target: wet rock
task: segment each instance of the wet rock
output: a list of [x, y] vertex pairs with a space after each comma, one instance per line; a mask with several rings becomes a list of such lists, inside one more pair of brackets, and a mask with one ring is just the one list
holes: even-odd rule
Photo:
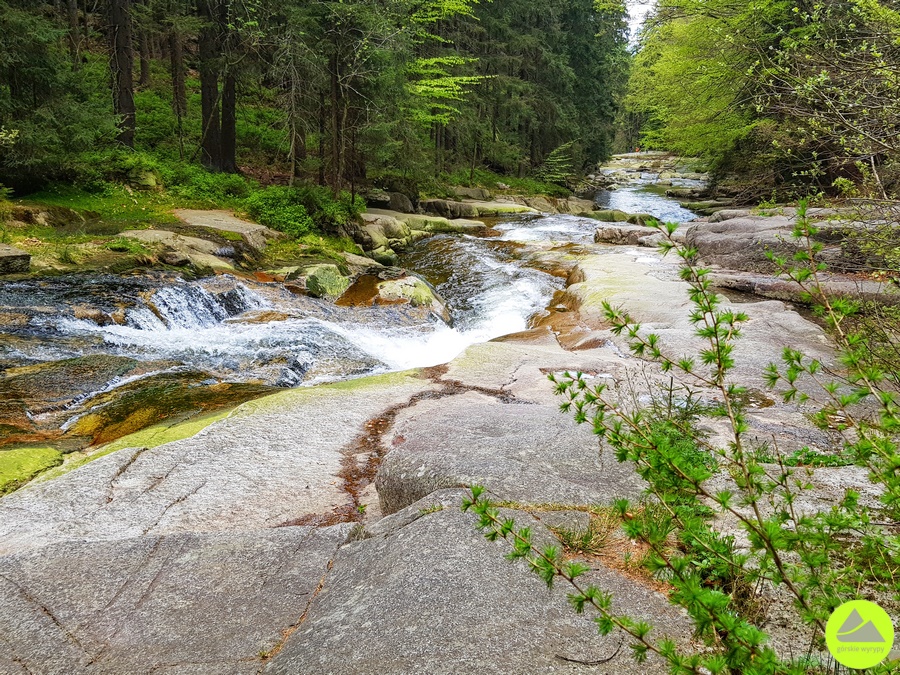
[[80, 305], [73, 308], [73, 316], [77, 319], [84, 320], [88, 320], [93, 322], [100, 326], [105, 326], [114, 323], [112, 318], [101, 310], [81, 305]]
[[[366, 673], [441, 674], [476, 672], [493, 674], [582, 673], [586, 666], [559, 658], [589, 661], [611, 659], [590, 671], [596, 673], [635, 672], [628, 649], [618, 649], [622, 635], [599, 636], [590, 616], [574, 613], [564, 597], [568, 589], [559, 585], [549, 594], [544, 583], [521, 562], [513, 564], [503, 559], [509, 543], [487, 541], [474, 527], [475, 517], [459, 510], [463, 490], [442, 491], [377, 524], [365, 537], [342, 548], [305, 620], [263, 671], [266, 675], [293, 675], [300, 672], [328, 672], [334, 675]], [[668, 634], [681, 643], [690, 636], [689, 621], [660, 594], [597, 564], [589, 581], [613, 592], [616, 611], [643, 618], [657, 626], [651, 637]], [[522, 525], [533, 526], [537, 542], [555, 541], [547, 530], [522, 511], [503, 511]], [[639, 669], [648, 674], [667, 672], [663, 664], [652, 658]]]
[[0, 275], [28, 273], [30, 267], [31, 255], [26, 252], [12, 246], [5, 244], [0, 244]]
[[336, 265], [319, 265], [306, 270], [306, 288], [311, 296], [319, 297], [337, 298], [350, 286], [350, 279], [342, 274]]
[[448, 324], [453, 320], [445, 303], [432, 286], [420, 277], [397, 267], [387, 267], [368, 274], [360, 275], [338, 300], [336, 304], [344, 306], [367, 306], [397, 304], [407, 304], [424, 310]]
[[432, 286], [418, 276], [409, 275], [401, 278], [382, 282], [378, 284], [378, 295], [383, 303], [402, 302], [408, 303], [414, 307], [423, 307], [449, 325], [452, 321], [450, 313], [444, 301], [440, 297]]
[[227, 673], [253, 675], [261, 668], [260, 656], [282, 643], [284, 633], [302, 615], [340, 545], [346, 540], [348, 525], [323, 528], [293, 527], [236, 533], [204, 535], [189, 533], [166, 536], [148, 536], [115, 541], [65, 542], [36, 551], [0, 557], [0, 672], [58, 674], [89, 673]]

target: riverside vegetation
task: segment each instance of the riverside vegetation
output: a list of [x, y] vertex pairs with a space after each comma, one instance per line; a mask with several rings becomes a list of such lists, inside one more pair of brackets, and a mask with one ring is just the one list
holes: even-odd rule
[[[614, 507], [626, 536], [647, 546], [641, 564], [651, 576], [668, 584], [669, 600], [685, 609], [704, 648], [686, 648], [667, 638], [655, 639], [650, 624], [615, 612], [615, 596], [579, 580], [590, 567], [568, 558], [558, 546], [537, 547], [530, 530], [503, 516], [482, 487], [474, 486], [462, 509], [475, 511], [488, 539], [504, 538], [512, 541], [511, 559], [523, 558], [549, 586], [559, 579], [571, 585], [569, 600], [577, 613], [591, 608], [601, 635], [619, 629], [630, 637], [632, 654], [639, 664], [652, 652], [667, 660], [673, 673], [831, 673], [840, 669], [824, 651], [825, 624], [834, 608], [859, 596], [878, 600], [893, 608], [899, 598], [900, 544], [896, 533], [900, 487], [898, 479], [900, 413], [893, 371], [886, 371], [869, 336], [850, 327], [859, 307], [851, 301], [827, 297], [819, 277], [827, 268], [816, 256], [822, 249], [802, 201], [793, 235], [801, 245], [792, 259], [770, 255], [781, 273], [800, 286], [838, 345], [843, 372], [834, 372], [796, 350], [785, 348], [781, 364], [771, 364], [765, 373], [770, 386], [780, 388], [785, 401], [810, 399], [802, 379], [810, 379], [821, 398], [817, 424], [840, 431], [846, 441], [841, 458], [866, 468], [870, 479], [882, 489], [878, 506], [861, 504], [858, 492], [849, 488], [839, 501], [811, 511], [799, 505], [803, 492], [811, 488], [802, 466], [824, 465], [814, 454], [785, 456], [776, 447], [763, 456], [744, 441], [748, 426], [743, 412], [747, 391], [729, 376], [734, 366], [733, 348], [747, 315], [723, 308], [697, 258], [697, 251], [673, 240], [677, 225], [653, 223], [666, 238], [660, 248], [683, 259], [681, 276], [690, 286], [691, 320], [707, 347], [695, 356], [669, 354], [657, 335], [646, 331], [625, 312], [605, 303], [606, 315], [616, 333], [628, 336], [632, 353], [715, 393], [715, 405], [702, 408], [685, 399], [662, 409], [627, 406], [605, 385], [591, 385], [582, 373], [550, 374], [565, 412], [572, 412], [576, 423], [590, 423], [595, 433], [614, 450], [619, 462], [630, 462], [649, 486], [647, 502], [617, 501]], [[774, 596], [790, 597], [795, 621], [807, 627], [807, 643], [792, 656], [776, 653], [759, 624], [765, 613], [761, 606]], [[731, 436], [725, 444], [710, 444], [696, 424], [705, 415], [726, 419]], [[884, 663], [866, 672], [894, 672], [895, 663]]]

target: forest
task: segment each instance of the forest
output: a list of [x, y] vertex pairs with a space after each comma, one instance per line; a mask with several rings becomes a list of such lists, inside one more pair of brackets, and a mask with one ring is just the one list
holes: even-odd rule
[[414, 194], [446, 181], [477, 183], [477, 171], [564, 185], [610, 155], [639, 146], [703, 158], [717, 177], [753, 185], [756, 199], [768, 192], [893, 195], [898, 187], [900, 15], [893, 3], [862, 0], [850, 2], [661, 0], [629, 44], [626, 7], [621, 2], [588, 0], [424, 0], [331, 2], [203, 0], [2, 0], [0, 12], [0, 183], [24, 195], [56, 182], [91, 189], [147, 170], [168, 186], [202, 181], [189, 167], [246, 176], [266, 184], [303, 181], [351, 191], [372, 185]]
[[597, 8], [591, 0], [484, 2], [461, 0], [318, 2], [254, 0], [174, 0], [54, 1], [4, 0], [0, 5], [0, 182], [20, 193], [34, 192], [54, 181], [92, 188], [143, 170], [156, 171], [167, 184], [191, 182], [185, 166], [198, 165], [215, 172], [244, 174], [268, 182], [310, 181], [341, 191], [374, 184], [414, 192], [418, 182], [456, 171], [483, 169], [516, 177], [539, 177], [561, 163], [569, 173], [589, 166], [610, 153], [618, 103], [624, 88], [628, 61], [623, 7]]

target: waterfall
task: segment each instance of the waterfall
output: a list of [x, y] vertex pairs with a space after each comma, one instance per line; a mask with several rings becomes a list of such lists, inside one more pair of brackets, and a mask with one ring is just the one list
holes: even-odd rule
[[139, 330], [156, 331], [178, 329], [200, 329], [213, 327], [231, 316], [236, 316], [253, 309], [259, 309], [266, 306], [265, 300], [242, 285], [237, 285], [234, 289], [217, 294], [212, 294], [200, 285], [185, 283], [157, 289], [145, 305], [129, 309], [126, 313], [126, 325]]

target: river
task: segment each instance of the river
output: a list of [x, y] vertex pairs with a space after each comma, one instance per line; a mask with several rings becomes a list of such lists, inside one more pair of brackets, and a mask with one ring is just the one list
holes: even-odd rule
[[[8, 443], [77, 434], [80, 446], [111, 438], [99, 428], [123, 416], [134, 419], [120, 430], [124, 433], [186, 412], [204, 412], [273, 390], [445, 363], [471, 345], [529, 328], [529, 319], [548, 305], [555, 291], [563, 287], [564, 280], [527, 265], [527, 253], [559, 243], [591, 244], [596, 221], [572, 215], [519, 216], [493, 224], [493, 236], [441, 235], [422, 241], [404, 255], [401, 264], [430, 281], [450, 308], [453, 326], [400, 306], [354, 308], [291, 293], [282, 284], [254, 282], [226, 275], [191, 281], [164, 274], [119, 277], [114, 275], [57, 277], [0, 285], [0, 316], [27, 316], [29, 320], [0, 326], [0, 367], [7, 372], [5, 397], [38, 398], [41, 403], [24, 412], [0, 408], [0, 446], [5, 432]], [[683, 220], [694, 217], [674, 202], [638, 183], [598, 197], [605, 206]], [[158, 412], [150, 417], [140, 412], [150, 406]]]

